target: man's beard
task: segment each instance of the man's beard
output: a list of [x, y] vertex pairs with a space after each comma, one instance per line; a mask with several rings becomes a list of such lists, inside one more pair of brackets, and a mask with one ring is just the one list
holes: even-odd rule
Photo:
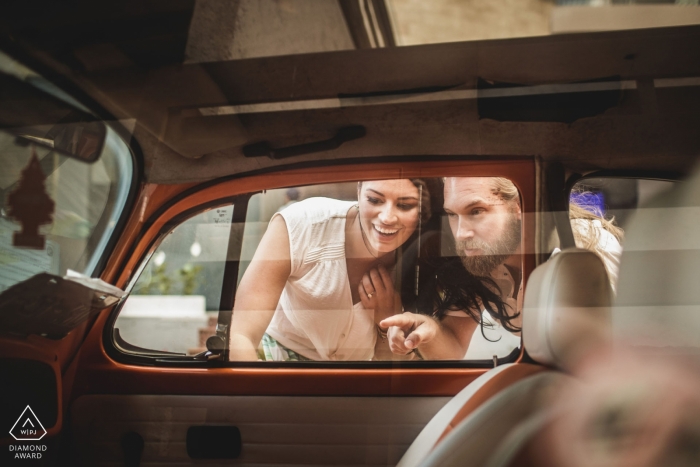
[[[475, 239], [456, 241], [456, 249], [466, 270], [472, 274], [478, 276], [489, 276], [496, 267], [503, 263], [515, 252], [521, 241], [521, 225], [519, 220], [516, 215], [512, 214], [501, 236], [494, 243], [488, 243]], [[465, 249], [477, 249], [481, 250], [481, 254], [472, 256], [465, 255]]]

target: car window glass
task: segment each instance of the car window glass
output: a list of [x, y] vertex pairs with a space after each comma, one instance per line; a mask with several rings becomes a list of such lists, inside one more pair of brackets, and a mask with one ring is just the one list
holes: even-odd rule
[[[248, 206], [239, 274], [239, 285], [244, 281], [256, 254], [266, 254], [259, 246], [275, 214], [285, 219], [290, 237], [292, 272], [278, 308], [267, 327], [262, 343], [257, 349], [257, 358], [267, 360], [340, 360], [344, 342], [355, 329], [346, 321], [330, 318], [326, 320], [324, 315], [339, 316], [355, 308], [354, 320], [361, 321], [363, 315], [357, 311], [363, 303], [351, 303], [347, 271], [343, 235], [336, 235], [325, 219], [328, 215], [342, 218], [343, 228], [347, 228], [347, 213], [353, 213], [358, 207], [358, 182], [304, 186], [265, 191], [252, 197]], [[415, 313], [431, 314], [435, 297], [452, 291], [436, 291], [436, 283], [429, 278], [435, 275], [440, 261], [450, 259], [458, 261], [448, 215], [443, 211], [444, 187], [441, 179], [425, 179], [424, 183], [423, 216], [415, 231], [389, 255], [397, 256], [390, 266], [394, 290], [401, 296], [402, 310]], [[484, 333], [472, 326], [467, 332], [473, 333], [468, 350], [458, 358], [473, 360], [491, 360], [494, 355], [505, 357], [520, 345], [520, 337], [506, 330], [486, 312]], [[304, 355], [303, 335], [311, 341], [318, 338], [314, 326], [347, 326], [347, 329], [335, 329], [339, 337], [330, 346], [335, 348], [326, 353], [312, 351]], [[404, 223], [384, 218], [379, 214], [372, 221], [368, 221], [360, 235], [364, 235], [369, 244], [373, 228], [383, 228], [387, 237], [393, 236], [392, 229]], [[346, 352], [349, 360], [379, 360], [372, 352]], [[453, 310], [449, 319], [472, 320], [458, 310]], [[374, 328], [370, 318], [361, 332], [372, 334]], [[516, 295], [515, 284], [508, 284], [506, 279], [504, 288], [510, 287], [511, 296]], [[238, 287], [237, 302], [246, 292], [245, 288]], [[292, 322], [307, 319], [306, 329]], [[326, 296], [330, 288], [337, 292], [330, 301]], [[295, 306], [306, 307], [305, 312], [296, 313]], [[374, 194], [380, 203], [386, 203], [385, 197]], [[236, 309], [231, 331], [236, 332]], [[355, 322], [358, 330], [363, 326]]]
[[[61, 155], [47, 148], [21, 141], [10, 133], [0, 132], [0, 210], [0, 292], [37, 274], [44, 272], [64, 276], [69, 269], [88, 275], [92, 275], [116, 226], [126, 202], [133, 175], [133, 165], [129, 149], [113, 131], [108, 129], [105, 144], [97, 162], [89, 163]], [[38, 229], [32, 234], [31, 224], [39, 222]], [[28, 206], [34, 202], [38, 203], [34, 209]], [[39, 216], [34, 222], [31, 216]]]
[[591, 250], [597, 253], [603, 261], [614, 291], [616, 287], [620, 264], [620, 258], [624, 248], [625, 231], [633, 215], [656, 197], [672, 188], [677, 182], [658, 180], [607, 177], [605, 178], [586, 178], [576, 183], [571, 191], [569, 215], [575, 240], [577, 247]]
[[[687, 181], [671, 182], [640, 180], [624, 180], [624, 204], [610, 206], [609, 215], [621, 216], [625, 234], [622, 243], [624, 251], [620, 263], [620, 279], [612, 310], [612, 334], [617, 346], [650, 357], [673, 355], [675, 359], [697, 358], [700, 345], [698, 338], [700, 316], [697, 312], [698, 294], [694, 272], [698, 263], [697, 222], [698, 218], [697, 193], [692, 178]], [[606, 199], [611, 187], [620, 184], [618, 179], [596, 179], [587, 184]]]
[[233, 212], [233, 205], [228, 205], [207, 210], [184, 221], [167, 234], [148, 260], [118, 316], [115, 327], [121, 339], [130, 345], [144, 349], [193, 355], [204, 351], [206, 339], [214, 334], [219, 307]]
[[[383, 260], [388, 285], [383, 296], [395, 300], [390, 317], [403, 311], [426, 317], [433, 315], [459, 332], [462, 347], [454, 347], [449, 354], [433, 356], [406, 351], [406, 359], [490, 360], [509, 356], [520, 346], [517, 319], [508, 330], [499, 319], [499, 312], [515, 313], [522, 301], [520, 261], [512, 255], [520, 246], [519, 192], [508, 179], [464, 178], [475, 185], [484, 180], [503, 180], [512, 190], [510, 201], [504, 203], [488, 182], [483, 197], [471, 204], [463, 194], [453, 196], [451, 210], [445, 211], [447, 187], [441, 178], [310, 185], [262, 191], [250, 197], [243, 213], [246, 219], [242, 230], [233, 216], [233, 206], [209, 208], [177, 225], [167, 233], [147, 260], [115, 322], [116, 339], [128, 351], [148, 350], [193, 355], [205, 351], [207, 338], [215, 334], [227, 275], [238, 273], [236, 295], [230, 334], [234, 336], [251, 326], [246, 317], [247, 307], [274, 289], [275, 262], [287, 247], [292, 255], [285, 260], [290, 274], [281, 284], [260, 329], [265, 331], [256, 344], [251, 361], [364, 361], [393, 359], [386, 340], [374, 319], [381, 291], [358, 287], [366, 275]], [[475, 257], [487, 257], [479, 248], [510, 248], [509, 252], [500, 251], [500, 264], [487, 263], [490, 280], [467, 272], [452, 233], [459, 220], [478, 234], [467, 233], [465, 238], [477, 237], [469, 245]], [[274, 221], [283, 219], [287, 239], [276, 247], [266, 236]], [[477, 300], [468, 314], [457, 306], [459, 293]], [[481, 306], [476, 290], [494, 299], [493, 316]], [[386, 345], [384, 356], [374, 352], [377, 343]], [[230, 354], [236, 352], [232, 336]], [[483, 313], [484, 328], [477, 324]], [[227, 260], [236, 270], [226, 269]], [[376, 295], [374, 303], [367, 294]]]

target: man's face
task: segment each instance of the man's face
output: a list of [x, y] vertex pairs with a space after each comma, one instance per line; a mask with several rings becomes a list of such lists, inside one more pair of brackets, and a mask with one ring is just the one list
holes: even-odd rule
[[445, 180], [445, 195], [444, 206], [456, 244], [456, 249], [466, 269], [473, 274], [481, 276], [488, 276], [494, 268], [501, 264], [516, 251], [520, 243], [521, 231], [521, 213], [517, 200], [505, 201], [499, 196], [493, 193], [493, 179], [486, 177], [450, 177]]

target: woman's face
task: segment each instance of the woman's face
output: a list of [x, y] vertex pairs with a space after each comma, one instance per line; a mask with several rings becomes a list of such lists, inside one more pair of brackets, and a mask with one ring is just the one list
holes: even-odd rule
[[368, 243], [372, 248], [380, 253], [387, 253], [396, 249], [406, 241], [418, 226], [420, 193], [418, 188], [408, 179], [398, 179], [400, 180], [366, 181], [361, 184], [358, 191], [358, 197], [360, 212], [360, 222]]

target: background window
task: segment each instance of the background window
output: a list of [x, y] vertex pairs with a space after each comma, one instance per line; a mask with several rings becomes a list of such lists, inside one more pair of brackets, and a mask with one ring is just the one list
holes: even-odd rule
[[625, 230], [635, 212], [646, 205], [655, 197], [671, 189], [677, 182], [645, 179], [604, 177], [606, 178], [587, 178], [576, 183], [571, 191], [569, 215], [577, 247], [591, 250], [597, 253], [604, 262], [613, 290], [616, 290], [621, 255], [624, 247]]
[[193, 355], [204, 351], [206, 338], [214, 334], [219, 308], [233, 213], [233, 205], [211, 209], [198, 214], [179, 225], [166, 236], [149, 260], [135, 284], [119, 315], [115, 327], [121, 338], [129, 344], [146, 349]]
[[[235, 218], [233, 205], [213, 208], [195, 215], [178, 225], [165, 236], [142, 269], [116, 321], [117, 341], [145, 350], [193, 355], [206, 351], [206, 339], [215, 333], [220, 311], [229, 311], [222, 294], [230, 295], [229, 284], [236, 285], [237, 301], [245, 289], [239, 287], [275, 214], [283, 212], [301, 219], [317, 210], [336, 209], [345, 223], [348, 212], [354, 212], [358, 202], [358, 181], [267, 190], [237, 202]], [[405, 191], [419, 193], [418, 199], [398, 198], [394, 208], [401, 211], [405, 224], [397, 223], [397, 230], [410, 224], [410, 232], [398, 237], [390, 265], [393, 287], [400, 297], [400, 309], [425, 315], [433, 313], [439, 301], [447, 298], [443, 290], [449, 282], [454, 293], [463, 285], [460, 274], [469, 275], [458, 256], [450, 222], [444, 210], [444, 186], [441, 178], [399, 181], [408, 183]], [[487, 360], [506, 357], [520, 346], [520, 336], [507, 331], [497, 319], [484, 312], [485, 330], [476, 327], [462, 352], [448, 359]], [[337, 287], [338, 304], [334, 298], [318, 310], [326, 317], [333, 312], [344, 314], [350, 310], [350, 322], [332, 322], [338, 338], [330, 339], [342, 349], [345, 335], [376, 336], [372, 310], [355, 311], [362, 301], [343, 294], [347, 280]], [[325, 230], [314, 230], [302, 247], [304, 259], [299, 259], [296, 275], [290, 282], [316, 275], [303, 271], [325, 261], [342, 263], [342, 271], [346, 272], [345, 233], [326, 244]], [[498, 287], [509, 292], [494, 292], [515, 311], [521, 300], [522, 262], [512, 265], [499, 264]], [[519, 223], [515, 208], [491, 213], [486, 206], [464, 215], [477, 223], [491, 215], [501, 235]], [[374, 344], [359, 339], [366, 348], [338, 361], [367, 361], [373, 358]], [[366, 219], [379, 219], [382, 202], [368, 196], [366, 212], [376, 212]], [[456, 308], [440, 310], [441, 319], [473, 319]], [[507, 203], [517, 207], [520, 199], [513, 184], [513, 194]], [[521, 239], [519, 227], [514, 237], [512, 253], [516, 251]], [[364, 235], [373, 234], [371, 221], [366, 221]], [[305, 284], [313, 298], [317, 282]], [[361, 318], [364, 328], [354, 327]], [[309, 310], [316, 310], [314, 303], [308, 302]], [[496, 243], [496, 237], [483, 240]], [[235, 318], [230, 331], [235, 333]], [[333, 268], [326, 263], [320, 269]], [[255, 282], [266, 280], [264, 274]], [[371, 183], [385, 182], [364, 182], [365, 189]], [[268, 329], [276, 322], [273, 316]], [[303, 334], [312, 331], [304, 327]], [[390, 353], [379, 359], [389, 359]]]

